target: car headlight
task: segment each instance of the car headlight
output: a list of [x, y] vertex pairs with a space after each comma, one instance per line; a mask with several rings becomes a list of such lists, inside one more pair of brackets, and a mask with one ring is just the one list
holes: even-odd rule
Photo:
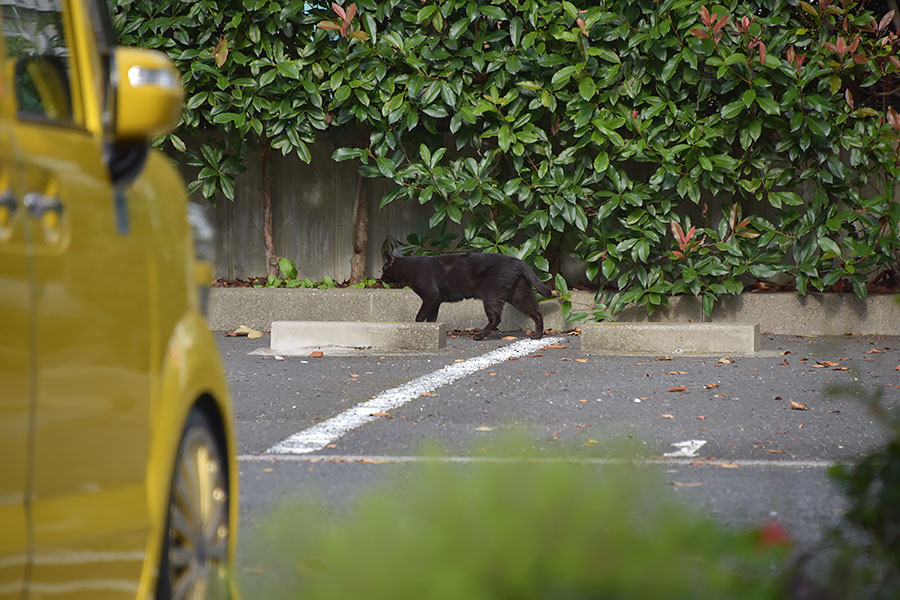
[[200, 307], [203, 313], [206, 315], [210, 288], [214, 278], [215, 250], [215, 229], [209, 217], [207, 208], [197, 203], [188, 202], [188, 218], [193, 234], [195, 258], [194, 273], [194, 280], [198, 288]]

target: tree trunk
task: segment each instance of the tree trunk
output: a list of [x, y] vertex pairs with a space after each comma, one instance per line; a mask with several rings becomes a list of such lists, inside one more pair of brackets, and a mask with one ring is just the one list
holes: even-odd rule
[[368, 228], [368, 179], [357, 172], [357, 191], [353, 217], [353, 240], [352, 249], [350, 283], [355, 284], [365, 281], [366, 275]]
[[266, 143], [261, 152], [263, 211], [263, 228], [267, 275], [273, 275], [281, 278], [280, 270], [278, 266], [278, 259], [275, 254], [274, 245], [274, 234], [272, 200], [272, 186], [271, 163], [270, 157], [272, 148]]

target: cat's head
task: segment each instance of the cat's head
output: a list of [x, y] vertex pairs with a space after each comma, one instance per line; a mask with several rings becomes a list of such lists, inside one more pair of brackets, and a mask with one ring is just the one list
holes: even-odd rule
[[385, 255], [385, 261], [382, 270], [381, 280], [386, 283], [403, 283], [401, 276], [399, 264], [403, 257], [398, 250], [394, 249], [389, 255]]

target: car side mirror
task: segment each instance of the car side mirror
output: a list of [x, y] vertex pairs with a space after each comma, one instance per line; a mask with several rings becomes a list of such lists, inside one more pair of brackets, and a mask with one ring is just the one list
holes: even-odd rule
[[112, 58], [112, 74], [115, 93], [113, 137], [118, 141], [144, 141], [169, 131], [177, 125], [183, 108], [184, 91], [180, 75], [167, 55], [154, 50], [123, 47], [115, 47]]

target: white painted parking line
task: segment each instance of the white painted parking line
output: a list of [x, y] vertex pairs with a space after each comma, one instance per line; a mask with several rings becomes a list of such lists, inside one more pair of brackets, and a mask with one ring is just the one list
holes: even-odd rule
[[286, 455], [259, 454], [261, 455], [240, 455], [236, 458], [241, 462], [286, 463], [291, 462], [308, 464], [317, 463], [405, 464], [416, 463], [503, 464], [507, 463], [540, 464], [554, 463], [580, 465], [643, 465], [707, 467], [716, 467], [728, 469], [739, 468], [778, 468], [791, 469], [814, 468], [829, 468], [839, 462], [823, 460], [786, 460], [740, 459], [703, 460], [684, 458], [646, 458], [642, 459], [630, 458], [578, 457], [549, 458], [536, 456], [524, 458], [473, 456], [432, 456], [352, 455], [317, 455], [313, 456], [296, 454]]
[[429, 393], [471, 374], [513, 357], [524, 356], [550, 344], [562, 342], [564, 337], [550, 337], [537, 340], [521, 340], [488, 353], [456, 363], [450, 364], [439, 370], [414, 379], [403, 385], [383, 392], [373, 398], [318, 424], [291, 436], [267, 450], [267, 454], [304, 454], [321, 450], [350, 431], [381, 418], [378, 414], [397, 408], [417, 398], [425, 393]]
[[695, 457], [698, 450], [707, 443], [706, 440], [687, 440], [687, 441], [672, 443], [671, 446], [674, 446], [679, 449], [676, 451], [664, 453], [664, 457]]

